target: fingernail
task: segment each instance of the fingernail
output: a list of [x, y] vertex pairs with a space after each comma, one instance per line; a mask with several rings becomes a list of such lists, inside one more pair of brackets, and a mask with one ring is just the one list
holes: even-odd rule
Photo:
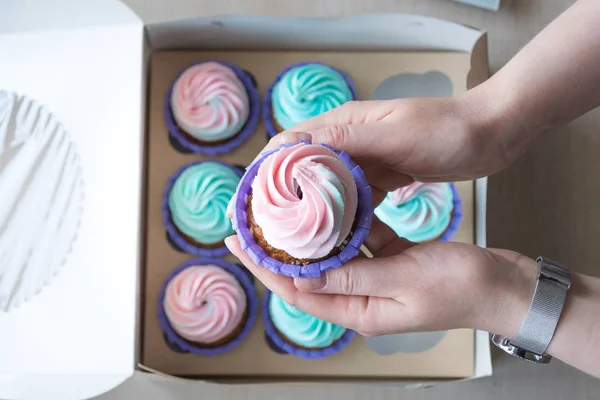
[[312, 278], [295, 278], [294, 283], [297, 289], [305, 291], [313, 291], [325, 289], [327, 285], [327, 274], [323, 273], [320, 277]]
[[229, 249], [232, 240], [233, 238], [233, 236], [229, 236], [224, 239], [225, 246], [226, 245]]
[[312, 143], [312, 136], [309, 132], [304, 132], [286, 131], [282, 136], [281, 143], [286, 144], [296, 144], [301, 141], [305, 141], [309, 143]]

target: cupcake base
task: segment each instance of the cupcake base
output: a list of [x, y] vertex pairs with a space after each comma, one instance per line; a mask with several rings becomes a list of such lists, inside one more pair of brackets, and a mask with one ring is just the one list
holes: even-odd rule
[[[225, 140], [214, 142], [206, 142], [197, 139], [182, 130], [175, 121], [171, 107], [171, 98], [174, 85], [177, 79], [175, 79], [166, 95], [164, 108], [165, 118], [165, 123], [167, 127], [169, 136], [169, 141], [176, 150], [185, 153], [196, 153], [210, 155], [214, 156], [228, 153], [240, 145], [252, 135], [260, 119], [260, 98], [255, 79], [251, 74], [236, 65], [222, 61], [214, 61], [233, 70], [244, 86], [248, 94], [249, 100], [249, 112], [248, 119], [240, 131], [234, 136]], [[204, 63], [212, 60], [207, 60]]]
[[247, 202], [247, 220], [250, 231], [255, 241], [265, 252], [268, 256], [283, 263], [292, 265], [305, 266], [312, 263], [325, 261], [329, 258], [337, 255], [347, 246], [350, 239], [352, 237], [353, 231], [351, 231], [347, 239], [339, 246], [334, 248], [330, 253], [323, 257], [318, 259], [299, 259], [292, 256], [282, 250], [273, 247], [264, 239], [262, 230], [255, 220], [252, 209], [252, 194], [249, 194]]
[[318, 64], [325, 65], [339, 73], [343, 77], [351, 92], [353, 100], [357, 100], [356, 90], [354, 84], [348, 75], [329, 65], [318, 62], [301, 62], [290, 65], [280, 72], [269, 86], [266, 91], [263, 103], [263, 119], [267, 132], [267, 136], [269, 139], [276, 135], [284, 130], [276, 121], [272, 109], [272, 92], [275, 86], [284, 74], [293, 68], [310, 64]]
[[[321, 261], [312, 262], [306, 265], [289, 264], [269, 256], [265, 250], [257, 244], [250, 229], [248, 222], [247, 204], [252, 192], [252, 184], [263, 161], [278, 149], [264, 153], [248, 167], [247, 171], [240, 181], [237, 192], [232, 203], [232, 226], [238, 236], [242, 250], [246, 251], [256, 265], [260, 265], [274, 273], [296, 278], [320, 277], [321, 273], [330, 269], [339, 267], [359, 254], [361, 245], [369, 233], [373, 214], [372, 199], [372, 191], [361, 168], [353, 162], [347, 154], [336, 150], [322, 143], [321, 145], [335, 152], [342, 160], [351, 172], [357, 185], [358, 199], [358, 206], [355, 221], [355, 227], [347, 244], [338, 254]], [[285, 144], [280, 147], [290, 147], [296, 144]], [[299, 141], [303, 144], [310, 144], [305, 141]]]
[[[173, 270], [166, 279], [164, 283], [158, 298], [158, 318], [160, 327], [163, 331], [165, 340], [170, 348], [178, 352], [210, 356], [226, 352], [240, 345], [243, 340], [247, 337], [256, 321], [258, 310], [258, 301], [253, 283], [240, 266], [232, 264], [220, 259], [198, 258], [187, 261]], [[207, 344], [196, 343], [187, 340], [178, 335], [171, 325], [166, 315], [163, 305], [167, 286], [171, 279], [183, 270], [189, 267], [197, 265], [209, 265], [211, 264], [222, 268], [233, 275], [238, 281], [245, 291], [247, 300], [247, 308], [241, 323], [232, 333], [222, 340], [218, 342]]]
[[329, 346], [324, 348], [308, 348], [302, 347], [292, 342], [279, 332], [272, 322], [269, 311], [269, 303], [271, 292], [267, 289], [262, 304], [262, 310], [263, 322], [265, 326], [265, 336], [270, 346], [275, 351], [284, 354], [289, 354], [297, 357], [309, 359], [318, 359], [333, 355], [344, 349], [350, 342], [355, 335], [354, 331], [347, 329], [341, 337]]

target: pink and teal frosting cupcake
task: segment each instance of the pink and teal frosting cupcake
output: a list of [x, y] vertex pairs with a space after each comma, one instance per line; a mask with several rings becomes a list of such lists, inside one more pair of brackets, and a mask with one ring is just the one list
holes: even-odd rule
[[284, 301], [274, 293], [267, 291], [262, 304], [263, 321], [265, 326], [265, 335], [269, 344], [275, 351], [292, 355], [303, 358], [316, 359], [333, 355], [344, 349], [351, 341], [354, 336], [355, 332], [338, 325], [322, 320], [300, 310]]
[[295, 145], [284, 145], [277, 149], [263, 154], [249, 166], [241, 180], [230, 206], [233, 228], [237, 233], [242, 247], [256, 263], [276, 273], [294, 277], [314, 277], [329, 269], [339, 267], [358, 254], [361, 246], [369, 231], [373, 212], [371, 189], [366, 180], [363, 171], [343, 152], [339, 152], [325, 145], [302, 142]]
[[349, 77], [331, 66], [317, 62], [305, 62], [292, 65], [283, 70], [268, 88], [265, 96], [263, 108], [263, 115], [269, 138], [282, 131], [288, 129], [305, 120], [319, 115], [357, 98], [355, 88]]
[[415, 182], [410, 185], [389, 193], [384, 200], [375, 210], [375, 215], [383, 222], [390, 226], [398, 235], [414, 242], [443, 241], [448, 241], [457, 230], [462, 218], [462, 204], [455, 185], [451, 183], [427, 183]]
[[259, 94], [251, 75], [237, 66], [224, 62], [207, 61], [193, 65], [182, 72], [169, 90], [165, 103], [165, 120], [169, 133], [170, 141], [177, 150], [212, 155], [224, 154], [241, 145], [253, 132], [259, 120]]
[[239, 345], [249, 333], [256, 320], [258, 305], [253, 280], [240, 266], [217, 259], [194, 259], [183, 264], [172, 272], [166, 280], [159, 296], [158, 313], [160, 327], [164, 332], [166, 341], [175, 351], [195, 353], [201, 355], [213, 355], [228, 351]]

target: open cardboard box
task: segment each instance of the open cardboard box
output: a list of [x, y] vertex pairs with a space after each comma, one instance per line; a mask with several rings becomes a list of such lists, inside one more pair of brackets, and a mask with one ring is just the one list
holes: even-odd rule
[[[218, 16], [146, 25], [124, 5], [115, 0], [23, 2], [18, 0], [6, 0], [0, 19], [0, 88], [41, 100], [64, 124], [76, 143], [83, 168], [85, 201], [78, 236], [62, 270], [39, 295], [14, 310], [0, 314], [0, 398], [88, 398], [107, 391], [136, 374], [138, 381], [166, 382], [171, 390], [212, 383], [160, 376], [144, 365], [143, 309], [153, 300], [144, 295], [144, 256], [147, 224], [146, 205], [147, 121], [148, 76], [151, 53], [170, 50], [323, 51], [326, 57], [337, 57], [336, 52], [406, 53], [398, 73], [410, 73], [416, 81], [406, 87], [416, 88], [413, 96], [423, 92], [419, 78], [440, 70], [450, 78], [454, 94], [478, 84], [487, 77], [487, 52], [485, 35], [477, 30], [432, 18], [406, 15], [369, 15], [334, 18], [287, 18], [280, 16]], [[485, 247], [486, 179], [467, 188], [471, 227], [466, 240]], [[469, 373], [454, 378], [474, 378], [492, 374], [487, 333], [478, 331], [470, 340], [473, 359]], [[423, 386], [452, 376], [421, 368], [417, 376], [404, 372], [384, 382], [354, 375], [350, 381], [402, 386]], [[239, 375], [229, 380], [210, 374], [210, 379], [225, 383], [238, 382], [280, 384], [295, 377], [248, 379]], [[419, 354], [412, 354], [406, 360], [419, 360]], [[309, 383], [313, 378], [304, 375], [299, 379]], [[320, 386], [330, 380], [319, 378]], [[435, 365], [435, 357], [426, 362]]]

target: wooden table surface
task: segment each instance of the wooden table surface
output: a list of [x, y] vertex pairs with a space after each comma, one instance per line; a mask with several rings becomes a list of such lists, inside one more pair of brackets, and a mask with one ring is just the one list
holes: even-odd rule
[[[542, 254], [565, 262], [576, 271], [600, 277], [595, 240], [600, 237], [600, 163], [597, 158], [600, 151], [600, 111], [596, 110], [557, 132], [544, 137], [512, 167], [490, 178], [488, 194], [488, 245], [492, 247], [511, 248], [533, 257]], [[568, 0], [502, 0], [501, 10], [495, 13], [455, 3], [450, 0], [237, 0], [218, 1], [202, 0], [124, 0], [147, 22], [169, 19], [186, 18], [202, 15], [241, 13], [268, 14], [276, 13], [297, 16], [329, 16], [349, 14], [389, 12], [423, 14], [453, 21], [488, 31], [491, 71], [496, 71], [539, 31], [573, 2]], [[510, 399], [550, 400], [557, 399], [598, 399], [600, 395], [600, 382], [557, 361], [547, 366], [532, 365], [494, 351], [494, 376], [467, 382], [443, 384], [430, 389], [401, 391], [376, 387], [291, 388], [284, 391], [276, 388], [206, 388], [194, 397], [210, 399], [289, 399], [322, 398], [352, 400], [357, 399], [442, 399], [446, 400], [479, 399], [483, 400]], [[100, 399], [109, 400], [140, 398], [174, 398], [153, 388], [141, 388], [133, 379]]]

